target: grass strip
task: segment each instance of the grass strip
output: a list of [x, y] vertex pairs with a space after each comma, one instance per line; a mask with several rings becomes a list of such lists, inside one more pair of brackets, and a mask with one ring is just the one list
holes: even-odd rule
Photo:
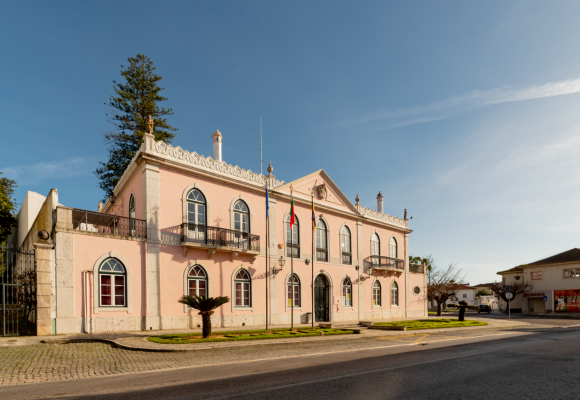
[[374, 326], [407, 326], [407, 330], [431, 329], [448, 328], [463, 327], [482, 326], [489, 325], [486, 322], [469, 320], [459, 321], [456, 319], [437, 319], [435, 320], [420, 320], [402, 321], [384, 322], [374, 323]]
[[[277, 330], [276, 332], [268, 333], [264, 330], [258, 331], [238, 331], [218, 332], [206, 339], [191, 339], [187, 337], [201, 336], [201, 333], [194, 333], [170, 335], [160, 335], [148, 337], [147, 340], [155, 343], [164, 344], [181, 344], [200, 343], [215, 342], [236, 341], [253, 340], [276, 339], [320, 336], [323, 331], [325, 336], [330, 335], [336, 335], [353, 334], [354, 331], [345, 330], [323, 329], [318, 329], [307, 331], [309, 333], [293, 332], [287, 329], [285, 330]], [[260, 333], [257, 335], [248, 335], [249, 332], [256, 333]], [[211, 337], [215, 335], [224, 336], [223, 338]]]

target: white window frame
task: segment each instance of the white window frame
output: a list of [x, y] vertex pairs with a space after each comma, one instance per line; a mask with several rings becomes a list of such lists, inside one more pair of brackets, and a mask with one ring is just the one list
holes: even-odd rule
[[[291, 243], [293, 248], [294, 247], [298, 249], [298, 256], [294, 259], [299, 259], [301, 255], [300, 242], [300, 225], [298, 216], [295, 213], [295, 222], [290, 230], [290, 220], [291, 216], [289, 212], [285, 215], [284, 223], [284, 227], [285, 245], [286, 251], [285, 257], [290, 258], [290, 255], [288, 255], [289, 244]], [[294, 239], [296, 239], [296, 243], [294, 243]], [[293, 237], [296, 236], [296, 238]]]
[[[341, 282], [341, 290], [342, 304], [343, 308], [353, 308], [353, 287], [351, 279], [349, 277], [345, 277]], [[348, 281], [347, 285], [345, 282]], [[345, 290], [346, 288], [346, 292], [345, 294]]]
[[393, 235], [393, 237], [391, 237], [389, 244], [389, 256], [396, 259], [398, 255], [398, 244], [396, 239]]
[[[330, 262], [329, 246], [329, 242], [328, 240], [329, 236], [329, 232], [328, 223], [322, 218], [317, 218], [316, 223], [317, 227], [315, 235], [315, 249], [316, 253], [315, 258], [316, 262]], [[326, 256], [326, 260], [318, 260], [318, 249], [325, 251]], [[324, 232], [324, 242], [325, 247], [320, 247], [317, 245], [321, 242], [320, 238], [321, 232]], [[325, 227], [322, 229], [318, 227], [319, 222]], [[314, 255], [313, 258], [314, 260]]]
[[[128, 263], [120, 254], [111, 251], [102, 255], [102, 256], [97, 259], [93, 266], [92, 272], [93, 278], [93, 313], [97, 314], [101, 311], [121, 312], [132, 313], [132, 293], [131, 289], [132, 279], [131, 270]], [[99, 270], [104, 261], [110, 258], [115, 258], [121, 263], [125, 270], [125, 306], [107, 306], [109, 305], [101, 306], [100, 303], [100, 287]]]
[[398, 285], [396, 281], [393, 281], [391, 285], [391, 307], [399, 307], [399, 289]]
[[[376, 308], [382, 307], [382, 286], [378, 280], [375, 280], [375, 282], [373, 282], [372, 289], [372, 303], [373, 307], [378, 307]], [[378, 287], [374, 286], [378, 284]]]
[[[247, 270], [243, 268], [239, 268], [234, 271], [233, 280], [233, 285], [232, 289], [233, 293], [233, 297], [232, 308], [240, 310], [253, 310], [253, 301], [252, 274]], [[249, 280], [241, 280], [236, 278], [238, 273], [242, 270], [249, 276]], [[237, 305], [237, 299], [238, 301], [237, 292], [237, 286], [238, 282], [241, 286], [241, 293], [242, 295], [241, 300], [242, 305]], [[243, 294], [246, 287], [249, 293], [248, 300], [248, 304], [244, 304], [244, 298]]]
[[[292, 309], [292, 305], [290, 301], [294, 301], [295, 296], [297, 293], [298, 304], [294, 304], [294, 310], [298, 310], [302, 308], [301, 295], [302, 294], [301, 289], [301, 282], [300, 278], [296, 272], [293, 273], [295, 275], [289, 274], [286, 280], [286, 309]], [[294, 283], [290, 282], [292, 276], [296, 277], [298, 282]], [[292, 293], [293, 297], [291, 299], [290, 296], [289, 290], [290, 286], [292, 289]]]
[[[340, 263], [344, 265], [352, 265], [353, 263], [352, 239], [352, 232], [345, 223], [340, 230], [340, 242], [341, 244]], [[350, 263], [344, 263], [343, 254], [344, 253], [350, 254]], [[345, 251], [346, 243], [348, 239], [348, 245], [349, 251]], [[348, 232], [348, 234], [342, 232], [346, 229]]]

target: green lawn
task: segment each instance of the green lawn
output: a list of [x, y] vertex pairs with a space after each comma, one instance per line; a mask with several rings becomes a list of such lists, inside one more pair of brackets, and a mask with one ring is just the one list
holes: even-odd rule
[[471, 320], [459, 321], [456, 319], [433, 319], [431, 320], [413, 320], [405, 321], [383, 322], [373, 324], [376, 326], [407, 326], [407, 330], [431, 329], [446, 328], [463, 327], [480, 326], [489, 325], [485, 322]]
[[352, 334], [355, 332], [350, 330], [322, 329], [318, 328], [314, 330], [310, 328], [304, 328], [293, 332], [289, 329], [283, 329], [269, 330], [269, 334], [264, 330], [229, 331], [223, 332], [213, 332], [209, 338], [203, 340], [201, 332], [169, 335], [160, 335], [148, 337], [148, 341], [164, 344], [179, 344], [198, 343], [247, 340], [272, 339], [284, 339], [300, 337], [317, 336], [321, 336], [323, 331], [325, 336], [330, 335], [335, 335]]

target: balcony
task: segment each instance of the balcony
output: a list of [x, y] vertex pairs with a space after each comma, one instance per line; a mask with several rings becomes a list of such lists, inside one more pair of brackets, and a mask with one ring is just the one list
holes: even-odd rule
[[411, 273], [424, 274], [425, 272], [425, 265], [421, 264], [410, 264], [409, 269], [409, 270]]
[[216, 227], [186, 223], [181, 224], [181, 245], [184, 246], [185, 255], [190, 248], [198, 248], [208, 250], [208, 257], [210, 258], [214, 255], [216, 250], [232, 253], [232, 261], [239, 254], [253, 255], [252, 263], [260, 252], [260, 236], [254, 235], [244, 232]]
[[383, 256], [371, 256], [364, 259], [364, 265], [365, 269], [371, 269], [379, 271], [387, 271], [404, 272], [404, 260]]
[[75, 230], [127, 237], [132, 237], [147, 240], [147, 222], [143, 220], [125, 217], [102, 213], [72, 208], [72, 228]]

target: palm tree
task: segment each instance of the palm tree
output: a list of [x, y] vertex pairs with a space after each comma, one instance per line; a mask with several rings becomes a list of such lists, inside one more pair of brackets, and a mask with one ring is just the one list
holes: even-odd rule
[[183, 297], [177, 301], [199, 311], [198, 314], [202, 316], [202, 330], [203, 338], [208, 338], [211, 334], [211, 320], [210, 316], [214, 313], [214, 310], [222, 305], [227, 303], [230, 301], [229, 297], [215, 297], [193, 296], [181, 296]]

